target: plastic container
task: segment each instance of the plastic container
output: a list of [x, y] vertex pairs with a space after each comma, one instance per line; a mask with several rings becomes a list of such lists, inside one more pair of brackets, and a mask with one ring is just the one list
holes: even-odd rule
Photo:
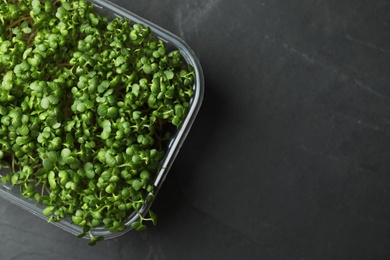
[[[182, 124], [170, 142], [165, 158], [161, 162], [161, 167], [154, 180], [155, 190], [153, 195], [157, 194], [165, 179], [190, 129], [200, 108], [202, 102], [204, 90], [204, 80], [202, 70], [199, 62], [195, 55], [185, 42], [175, 35], [135, 14], [113, 3], [103, 0], [89, 0], [95, 7], [95, 12], [100, 15], [110, 18], [121, 17], [127, 18], [134, 23], [140, 23], [150, 27], [151, 31], [159, 38], [165, 42], [167, 48], [179, 50], [187, 63], [193, 67], [196, 75], [193, 87], [194, 94], [191, 100], [189, 110]], [[7, 185], [0, 183], [0, 196], [6, 200], [47, 221], [49, 219], [42, 214], [44, 206], [36, 203], [33, 199], [27, 199], [20, 194], [18, 186]], [[124, 231], [113, 233], [102, 227], [91, 229], [91, 233], [95, 236], [102, 236], [106, 239], [117, 237], [131, 230], [130, 225], [139, 218], [137, 214], [133, 213], [127, 219], [125, 223], [127, 227]], [[82, 233], [82, 228], [72, 223], [69, 217], [57, 222], [49, 222], [75, 235]], [[140, 210], [140, 214], [146, 214], [152, 203], [146, 203]], [[0, 169], [0, 176], [7, 172], [5, 169]]]

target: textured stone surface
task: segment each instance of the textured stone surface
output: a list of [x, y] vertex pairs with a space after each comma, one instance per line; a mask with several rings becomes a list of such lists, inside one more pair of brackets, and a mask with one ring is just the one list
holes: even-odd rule
[[75, 237], [0, 199], [0, 259], [120, 259], [390, 259], [390, 159], [390, 32], [390, 1], [334, 0], [298, 1], [266, 0], [257, 1], [209, 0], [125, 1], [113, 1], [182, 37], [198, 56], [204, 69], [206, 88], [204, 103], [197, 119], [153, 207], [159, 216], [159, 224], [142, 233], [131, 232], [121, 237], [105, 241], [93, 248], [87, 246], [85, 241]]

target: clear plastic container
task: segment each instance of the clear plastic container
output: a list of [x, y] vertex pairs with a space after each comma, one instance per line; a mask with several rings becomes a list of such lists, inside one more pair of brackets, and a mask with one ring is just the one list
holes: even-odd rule
[[[170, 142], [165, 158], [161, 161], [161, 166], [154, 180], [155, 190], [153, 195], [157, 194], [165, 179], [191, 127], [200, 108], [202, 102], [204, 90], [204, 82], [203, 73], [199, 62], [194, 53], [182, 39], [162, 28], [129, 11], [113, 3], [103, 0], [89, 0], [95, 7], [95, 12], [100, 15], [110, 18], [121, 17], [127, 18], [134, 23], [140, 23], [150, 27], [151, 31], [160, 39], [165, 43], [167, 48], [179, 50], [187, 63], [193, 67], [195, 71], [195, 79], [193, 87], [194, 94], [191, 100], [189, 110], [180, 127]], [[47, 221], [49, 219], [42, 214], [44, 206], [40, 204], [36, 203], [34, 199], [27, 199], [21, 195], [17, 186], [7, 185], [0, 183], [0, 196], [6, 200]], [[102, 236], [106, 239], [117, 237], [131, 230], [131, 224], [139, 219], [138, 214], [134, 213], [129, 215], [125, 223], [127, 227], [124, 231], [113, 233], [102, 227], [91, 229], [91, 233], [95, 236]], [[57, 222], [49, 222], [75, 235], [82, 233], [82, 228], [72, 223], [69, 217]], [[142, 215], [146, 214], [152, 203], [147, 203], [139, 210]], [[6, 173], [6, 169], [0, 169], [0, 176]], [[89, 239], [89, 236], [84, 237]]]

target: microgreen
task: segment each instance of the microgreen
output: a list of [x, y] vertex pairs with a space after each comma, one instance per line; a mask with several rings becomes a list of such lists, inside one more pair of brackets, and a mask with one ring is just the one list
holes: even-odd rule
[[153, 179], [165, 154], [172, 129], [179, 127], [186, 114], [193, 91], [192, 86], [195, 74], [193, 68], [185, 63], [178, 50], [171, 50], [146, 26], [121, 18], [110, 20], [94, 13], [94, 7], [85, 0], [76, 1], [68, 0], [0, 0], [0, 168], [9, 168], [9, 172], [0, 178], [2, 182], [18, 186], [22, 195], [44, 205], [43, 214], [51, 221], [59, 221], [67, 216], [84, 231], [78, 237], [89, 236], [91, 246], [104, 238], [93, 236], [92, 228], [104, 227], [111, 232], [120, 232], [127, 228], [124, 224], [128, 217], [135, 213], [139, 218], [130, 227], [140, 231], [146, 229], [146, 221], [157, 223], [157, 215], [149, 210], [149, 218], [141, 213], [141, 208], [154, 199]]

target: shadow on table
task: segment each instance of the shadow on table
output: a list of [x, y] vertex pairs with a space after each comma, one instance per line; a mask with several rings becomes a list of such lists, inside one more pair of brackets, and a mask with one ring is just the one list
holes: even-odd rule
[[[199, 165], [202, 160], [207, 160], [204, 155], [213, 143], [212, 141], [217, 133], [217, 129], [222, 120], [226, 119], [225, 111], [228, 104], [222, 93], [219, 93], [216, 79], [205, 76], [205, 92], [203, 102], [201, 108], [189, 133], [162, 187], [152, 208], [159, 216], [159, 226], [169, 225], [172, 221], [170, 220], [177, 210], [186, 203], [184, 199], [186, 190], [182, 187], [182, 182], [189, 183], [196, 173]], [[197, 177], [202, 179], [202, 176]]]

